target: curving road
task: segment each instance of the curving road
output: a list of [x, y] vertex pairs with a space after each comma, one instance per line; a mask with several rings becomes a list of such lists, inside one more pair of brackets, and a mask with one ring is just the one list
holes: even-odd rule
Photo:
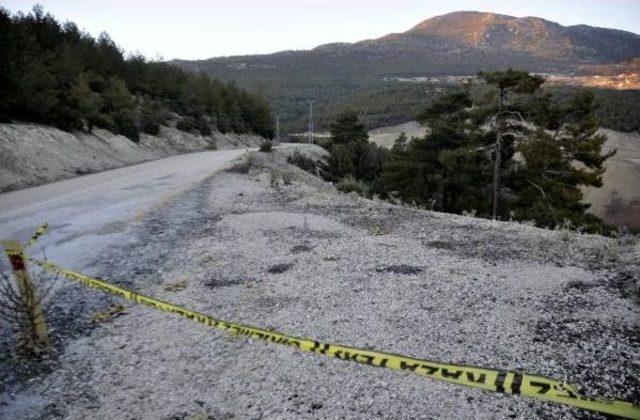
[[0, 195], [0, 240], [14, 239], [24, 241], [37, 227], [46, 222], [50, 225], [50, 232], [38, 240], [36, 247], [37, 252], [44, 248], [48, 257], [61, 264], [82, 269], [84, 261], [88, 261], [112, 244], [117, 243], [144, 214], [168, 201], [177, 194], [188, 189], [223, 167], [229, 162], [245, 153], [245, 149], [210, 151], [175, 156], [12, 192]]

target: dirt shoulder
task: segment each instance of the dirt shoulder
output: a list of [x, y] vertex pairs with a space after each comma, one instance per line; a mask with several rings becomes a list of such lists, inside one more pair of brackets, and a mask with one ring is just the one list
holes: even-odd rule
[[[640, 402], [640, 307], [634, 295], [633, 257], [638, 245], [590, 235], [542, 230], [515, 223], [497, 222], [405, 208], [340, 193], [327, 183], [284, 162], [284, 156], [255, 153], [250, 160], [236, 163], [150, 215], [140, 225], [135, 239], [95, 261], [95, 274], [147, 294], [222, 318], [323, 340], [442, 361], [524, 371], [566, 380], [586, 393]], [[353, 364], [242, 338], [235, 338], [178, 317], [125, 303], [126, 314], [90, 329], [68, 341], [52, 372], [5, 391], [0, 400], [0, 417], [15, 418], [216, 418], [601, 418], [572, 408], [456, 386], [407, 374]], [[73, 304], [99, 292], [67, 283], [64, 306], [75, 312]], [[96, 301], [91, 310], [108, 308], [109, 302]], [[82, 323], [89, 313], [79, 313], [76, 318]]]

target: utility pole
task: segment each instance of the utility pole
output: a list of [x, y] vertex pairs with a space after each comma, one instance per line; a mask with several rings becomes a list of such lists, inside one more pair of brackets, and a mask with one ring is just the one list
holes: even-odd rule
[[275, 140], [278, 142], [280, 139], [280, 125], [279, 116], [276, 116], [276, 127]]
[[501, 88], [499, 94], [499, 111], [497, 115], [497, 133], [494, 154], [493, 182], [492, 188], [493, 192], [492, 215], [493, 219], [497, 220], [500, 183], [500, 175], [501, 157], [503, 133], [503, 108], [504, 104], [503, 102], [506, 95], [506, 89]]
[[308, 143], [311, 144], [313, 143], [314, 126], [313, 115], [313, 101], [309, 101], [309, 121], [308, 125], [309, 137]]

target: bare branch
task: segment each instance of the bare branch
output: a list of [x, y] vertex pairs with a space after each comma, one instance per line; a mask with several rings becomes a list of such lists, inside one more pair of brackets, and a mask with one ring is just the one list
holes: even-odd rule
[[528, 184], [529, 183], [540, 191], [543, 197], [546, 198], [546, 195], [544, 189], [539, 185], [533, 182], [534, 181], [527, 180]]

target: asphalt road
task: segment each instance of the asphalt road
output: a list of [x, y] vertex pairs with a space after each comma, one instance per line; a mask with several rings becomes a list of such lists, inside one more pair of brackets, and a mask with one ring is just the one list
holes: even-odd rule
[[31, 253], [40, 254], [44, 248], [47, 257], [56, 262], [77, 269], [82, 269], [86, 263], [105, 249], [123, 239], [124, 235], [148, 212], [169, 201], [177, 194], [188, 189], [245, 152], [245, 148], [237, 150], [211, 151], [176, 156], [43, 185], [0, 195], [0, 239], [25, 241], [36, 228], [46, 222], [50, 227], [49, 232], [39, 240]]

